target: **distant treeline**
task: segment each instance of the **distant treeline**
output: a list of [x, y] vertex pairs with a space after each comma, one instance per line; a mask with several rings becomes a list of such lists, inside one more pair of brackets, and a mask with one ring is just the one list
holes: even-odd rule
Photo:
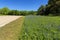
[[13, 10], [8, 9], [10, 8], [5, 7], [1, 9], [0, 10], [0, 15], [24, 15], [22, 16], [29, 15], [36, 15], [37, 13], [37, 11], [25, 11]]
[[39, 7], [37, 15], [52, 15], [56, 16], [60, 15], [60, 0], [48, 0], [48, 4], [44, 6], [45, 5], [43, 5]]
[[48, 4], [44, 5], [46, 6], [43, 5], [39, 7], [37, 11], [23, 11], [15, 10], [11, 10], [6, 7], [5, 7], [1, 9], [0, 10], [0, 14], [5, 15], [46, 15], [44, 16], [48, 15], [52, 16], [56, 16], [60, 15], [60, 0], [48, 0]]

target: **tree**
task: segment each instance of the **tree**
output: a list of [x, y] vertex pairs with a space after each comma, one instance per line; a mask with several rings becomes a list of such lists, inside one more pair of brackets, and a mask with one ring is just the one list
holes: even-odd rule
[[20, 11], [16, 10], [12, 10], [7, 14], [10, 15], [20, 15]]
[[52, 5], [50, 7], [50, 9], [47, 9], [51, 12], [48, 12], [54, 15], [60, 15], [60, 0], [49, 0], [48, 3], [48, 5]]
[[47, 5], [45, 7], [43, 6], [39, 7], [38, 11], [38, 15], [50, 15], [48, 14], [56, 15], [60, 15], [60, 0], [49, 0]]
[[54, 4], [58, 1], [60, 1], [60, 0], [49, 0], [48, 3], [49, 4]]
[[1, 9], [0, 10], [0, 14], [2, 14], [7, 15], [10, 10], [6, 7], [5, 7]]
[[35, 11], [31, 10], [33, 11], [28, 11], [28, 15], [36, 15], [37, 13], [37, 11]]
[[23, 16], [28, 15], [28, 12], [26, 11], [20, 11], [20, 15], [25, 15]]
[[37, 12], [37, 15], [44, 15], [45, 10], [45, 6], [41, 5], [41, 8], [40, 6]]

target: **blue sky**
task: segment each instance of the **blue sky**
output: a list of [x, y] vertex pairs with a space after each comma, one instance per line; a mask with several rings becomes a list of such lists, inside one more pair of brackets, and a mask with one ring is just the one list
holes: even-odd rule
[[7, 7], [10, 9], [12, 9], [17, 10], [15, 9], [20, 10], [36, 10], [42, 5], [46, 5], [48, 1], [49, 0], [0, 0], [0, 8]]

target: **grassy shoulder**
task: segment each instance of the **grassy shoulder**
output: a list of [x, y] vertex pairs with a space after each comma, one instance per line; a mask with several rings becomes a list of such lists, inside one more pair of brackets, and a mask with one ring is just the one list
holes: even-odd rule
[[21, 32], [20, 40], [60, 40], [60, 17], [56, 17], [44, 16], [26, 16], [25, 19], [23, 26], [23, 28]]
[[19, 36], [21, 29], [23, 23], [24, 17], [22, 17], [8, 24], [1, 28], [0, 29], [0, 40], [18, 40], [20, 35]]

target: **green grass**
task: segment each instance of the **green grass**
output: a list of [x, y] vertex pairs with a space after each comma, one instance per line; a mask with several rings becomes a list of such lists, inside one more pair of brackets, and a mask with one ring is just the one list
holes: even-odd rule
[[24, 17], [22, 17], [8, 24], [1, 28], [0, 29], [0, 40], [19, 40], [19, 38], [20, 34], [19, 36], [21, 29], [21, 25], [22, 27]]
[[60, 40], [60, 17], [55, 17], [43, 16], [27, 16], [26, 15], [25, 20], [23, 24], [22, 30], [20, 36], [20, 40]]
[[[8, 24], [1, 28], [0, 29], [0, 40], [60, 40], [60, 17], [56, 16], [57, 17], [44, 16], [28, 16], [24, 17], [26, 18], [22, 17]], [[24, 21], [24, 22], [23, 23], [23, 21]]]

